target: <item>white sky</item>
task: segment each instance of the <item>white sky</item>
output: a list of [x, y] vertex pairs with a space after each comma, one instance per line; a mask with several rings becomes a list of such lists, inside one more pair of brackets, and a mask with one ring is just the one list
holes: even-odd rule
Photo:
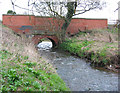
[[[107, 2], [107, 4], [105, 5], [108, 5], [101, 10], [93, 10], [78, 16], [76, 17], [83, 18], [107, 18], [109, 23], [113, 23], [112, 19], [113, 20], [117, 20], [118, 18], [118, 11], [114, 12], [118, 7], [118, 3], [120, 0], [103, 0]], [[11, 0], [0, 0], [0, 20], [2, 20], [2, 14], [6, 14], [8, 10], [13, 10], [12, 3], [11, 5]], [[26, 7], [27, 9], [27, 1], [29, 0], [16, 0], [16, 5], [17, 3], [22, 7]], [[17, 14], [22, 14], [26, 11], [15, 7], [15, 10]]]

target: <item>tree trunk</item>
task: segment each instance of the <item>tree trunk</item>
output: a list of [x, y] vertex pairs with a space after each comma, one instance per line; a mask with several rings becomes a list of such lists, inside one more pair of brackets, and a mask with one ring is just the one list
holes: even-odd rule
[[68, 27], [70, 23], [74, 13], [75, 13], [76, 5], [75, 7], [76, 3], [77, 2], [68, 2], [67, 5], [68, 11], [66, 17], [64, 21], [65, 21], [61, 29], [62, 29], [61, 38], [62, 41], [60, 42], [64, 42], [65, 40], [67, 27]]

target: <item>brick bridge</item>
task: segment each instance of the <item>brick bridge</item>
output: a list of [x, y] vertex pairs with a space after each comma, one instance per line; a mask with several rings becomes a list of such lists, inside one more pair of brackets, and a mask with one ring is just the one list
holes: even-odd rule
[[[31, 15], [3, 15], [3, 24], [10, 28], [17, 33], [22, 34], [26, 34], [26, 36], [31, 36], [33, 41], [34, 41], [36, 45], [37, 44], [40, 42], [40, 39], [47, 38], [53, 43], [53, 46], [57, 45], [59, 41], [59, 39], [58, 39], [56, 34], [57, 34], [61, 27], [64, 22], [63, 20], [49, 17], [43, 17]], [[79, 32], [80, 31], [88, 30], [97, 29], [107, 28], [107, 19], [93, 19], [77, 18], [73, 18], [68, 28], [67, 27], [67, 31], [66, 34], [73, 35]]]

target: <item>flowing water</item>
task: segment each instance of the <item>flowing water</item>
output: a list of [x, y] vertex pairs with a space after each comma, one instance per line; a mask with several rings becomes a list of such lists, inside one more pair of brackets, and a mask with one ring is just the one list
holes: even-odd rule
[[89, 63], [88, 63], [84, 60], [74, 56], [72, 56], [68, 53], [58, 50], [51, 50], [52, 44], [51, 42], [43, 42], [38, 45], [40, 53], [44, 59], [45, 59], [53, 65], [57, 70], [57, 72], [61, 78], [65, 81], [66, 85], [73, 91], [118, 91], [118, 74], [117, 74], [110, 72], [103, 71], [92, 68]]

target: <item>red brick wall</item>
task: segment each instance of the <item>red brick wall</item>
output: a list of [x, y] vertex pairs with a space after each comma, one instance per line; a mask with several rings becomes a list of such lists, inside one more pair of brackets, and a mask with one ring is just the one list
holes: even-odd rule
[[86, 25], [88, 30], [95, 29], [100, 29], [107, 28], [107, 20], [103, 19], [87, 19], [86, 21]]
[[83, 30], [81, 31], [85, 30], [86, 23], [86, 19], [79, 19], [75, 18], [77, 19], [72, 19], [70, 24], [68, 28], [67, 27], [67, 32], [69, 32], [71, 34], [78, 33], [80, 29], [81, 30]]
[[107, 19], [82, 19], [74, 18], [76, 19], [72, 19], [72, 20], [68, 28], [67, 27], [67, 32], [70, 32], [71, 34], [78, 33], [80, 29], [82, 31], [86, 30], [99, 29], [107, 28]]
[[[35, 16], [21, 15], [3, 15], [3, 24], [11, 28], [15, 31], [18, 32], [22, 32], [22, 30], [20, 30], [20, 27], [23, 26], [31, 26], [35, 29], [40, 30], [44, 30], [42, 31], [47, 30], [51, 31], [55, 30], [53, 31], [58, 31], [59, 29], [62, 25], [64, 21], [62, 20], [61, 20], [54, 18], [55, 19], [48, 17], [39, 17]], [[67, 33], [74, 34], [79, 32], [79, 30], [83, 30], [81, 31], [85, 30], [98, 29], [107, 28], [107, 19], [90, 19], [80, 18], [82, 19], [78, 18], [73, 18], [75, 19], [72, 19], [70, 24], [68, 28], [67, 29]], [[28, 31], [28, 29], [24, 30], [27, 31]]]
[[[52, 30], [57, 31], [60, 29], [58, 28], [62, 26], [63, 22], [63, 20], [55, 19], [57, 18], [43, 17], [35, 17], [36, 22], [35, 23], [35, 24], [37, 28], [38, 29], [43, 30], [45, 30], [54, 31]], [[61, 26], [59, 26], [59, 25], [60, 25]]]
[[[3, 15], [3, 24], [9, 27], [13, 30], [17, 32], [21, 32], [20, 28], [19, 30], [20, 27], [25, 25], [34, 26], [35, 24], [35, 16], [31, 16], [19, 15], [14, 15], [16, 16], [10, 15]], [[27, 28], [26, 31], [28, 31]]]
[[[72, 19], [70, 24], [68, 28], [67, 29], [67, 33], [74, 34], [79, 32], [79, 30], [84, 31], [85, 30], [100, 29], [107, 28], [107, 19], [90, 19], [80, 18], [82, 19], [78, 18], [73, 18], [75, 19]], [[53, 30], [58, 31], [60, 27], [61, 29], [62, 25], [64, 22], [63, 20], [55, 19], [47, 17], [45, 18], [39, 17], [35, 17], [36, 21], [36, 25], [39, 29], [44, 30], [45, 29], [51, 31]]]

